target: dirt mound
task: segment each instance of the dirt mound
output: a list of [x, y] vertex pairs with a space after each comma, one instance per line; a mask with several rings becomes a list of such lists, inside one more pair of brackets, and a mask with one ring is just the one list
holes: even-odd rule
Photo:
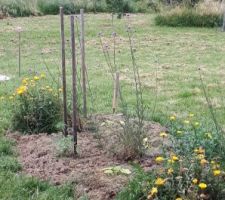
[[[78, 197], [86, 193], [91, 200], [104, 200], [113, 199], [115, 196], [128, 181], [129, 177], [125, 175], [106, 175], [102, 169], [113, 166], [121, 166], [125, 168], [132, 169], [130, 165], [123, 160], [119, 160], [115, 157], [108, 153], [108, 149], [100, 145], [98, 135], [103, 143], [104, 141], [106, 146], [110, 146], [110, 143], [113, 143], [113, 138], [120, 129], [119, 123], [123, 120], [121, 115], [101, 115], [96, 118], [99, 127], [96, 133], [88, 131], [84, 132], [78, 134], [78, 149], [79, 157], [76, 158], [72, 157], [58, 157], [56, 154], [56, 144], [60, 137], [64, 137], [60, 134], [56, 134], [48, 135], [44, 134], [36, 135], [31, 135], [9, 134], [9, 137], [15, 140], [17, 144], [17, 151], [19, 154], [19, 159], [22, 164], [24, 173], [40, 178], [40, 179], [49, 181], [57, 185], [67, 182], [71, 182], [75, 183], [77, 192], [76, 193]], [[157, 145], [160, 141], [159, 132], [165, 129], [158, 124], [152, 123], [146, 123], [145, 127], [148, 137], [156, 147], [156, 148], [153, 149], [153, 154], [157, 153]], [[137, 161], [146, 169], [153, 167], [152, 156], [154, 155], [148, 155]]]

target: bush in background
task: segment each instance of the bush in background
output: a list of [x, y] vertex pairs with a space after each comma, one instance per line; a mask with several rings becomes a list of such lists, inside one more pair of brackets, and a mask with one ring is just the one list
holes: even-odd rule
[[59, 93], [48, 85], [46, 85], [45, 79], [43, 73], [41, 76], [35, 76], [31, 79], [32, 78], [27, 78], [23, 79], [20, 87], [16, 91], [14, 99], [15, 103], [13, 108], [12, 117], [12, 128], [15, 130], [27, 133], [51, 133], [57, 131], [57, 125], [61, 119], [61, 102], [58, 97]]
[[213, 2], [209, 3], [203, 3], [205, 2], [197, 4], [194, 8], [181, 7], [177, 7], [170, 11], [165, 13], [166, 14], [161, 14], [156, 17], [155, 20], [156, 25], [164, 26], [181, 27], [215, 27], [222, 26], [223, 18], [223, 12], [224, 8], [223, 8], [222, 4]]
[[193, 9], [182, 9], [182, 10], [178, 12], [174, 11], [163, 15], [158, 15], [155, 19], [156, 26], [157, 25], [163, 26], [182, 27], [215, 27], [222, 26], [223, 19], [222, 15], [219, 14], [207, 13], [202, 14]]
[[29, 16], [33, 15], [37, 15], [38, 13], [38, 11], [36, 9], [36, 0], [0, 0], [0, 15], [4, 16], [21, 17]]
[[20, 17], [26, 16], [43, 14], [44, 15], [55, 15], [59, 13], [59, 7], [63, 5], [66, 14], [75, 14], [80, 12], [78, 11], [82, 8], [87, 12], [106, 12], [125, 13], [129, 12], [130, 13], [143, 12], [160, 11], [159, 5], [161, 5], [160, 1], [146, 0], [0, 0], [0, 17], [2, 18], [7, 16]]

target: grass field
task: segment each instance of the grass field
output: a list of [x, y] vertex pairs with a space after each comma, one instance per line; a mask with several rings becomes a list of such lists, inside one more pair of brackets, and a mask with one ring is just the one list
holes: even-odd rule
[[[131, 65], [132, 61], [130, 55], [129, 44], [126, 30], [126, 26], [129, 24], [135, 32], [132, 37], [135, 48], [136, 61], [140, 70], [140, 75], [144, 89], [144, 100], [149, 109], [148, 117], [156, 121], [166, 123], [166, 119], [168, 115], [175, 114], [178, 116], [182, 116], [190, 112], [194, 113], [201, 118], [206, 119], [209, 123], [211, 119], [206, 101], [202, 91], [198, 68], [200, 67], [206, 87], [219, 121], [223, 125], [225, 121], [224, 97], [225, 73], [224, 65], [225, 61], [225, 34], [218, 29], [196, 28], [178, 28], [158, 27], [154, 25], [154, 15], [145, 15], [141, 14], [135, 15], [114, 21], [114, 28], [112, 28], [111, 21], [111, 16], [108, 14], [88, 14], [85, 19], [86, 25], [86, 61], [88, 69], [91, 92], [89, 92], [89, 109], [91, 106], [91, 112], [98, 113], [107, 113], [111, 112], [111, 107], [112, 91], [113, 85], [110, 73], [105, 61], [98, 36], [99, 32], [103, 33], [102, 41], [108, 45], [108, 48], [113, 56], [113, 41], [112, 32], [117, 32], [116, 43], [116, 63], [118, 68], [121, 73], [121, 82], [123, 90], [123, 94], [128, 102], [131, 109], [135, 102], [134, 86], [133, 82]], [[53, 77], [57, 80], [60, 67], [60, 43], [59, 20], [59, 16], [45, 16], [43, 17], [17, 18], [17, 19], [12, 18], [0, 20], [0, 74], [5, 74], [13, 78], [5, 83], [0, 83], [0, 96], [10, 96], [18, 85], [21, 78], [28, 75], [29, 71], [44, 72], [48, 68], [52, 75], [48, 73], [50, 85]], [[55, 188], [48, 185], [43, 186], [43, 196], [35, 197], [35, 188], [40, 183], [35, 183], [30, 196], [29, 194], [19, 193], [18, 197], [10, 196], [18, 193], [11, 192], [2, 193], [3, 190], [8, 191], [13, 184], [16, 192], [24, 188], [19, 177], [15, 173], [17, 170], [16, 161], [10, 160], [8, 163], [12, 162], [12, 169], [0, 164], [3, 170], [0, 175], [0, 182], [4, 182], [0, 188], [0, 199], [22, 199], [26, 198], [37, 199], [56, 199], [59, 197], [51, 198], [45, 198], [45, 191], [55, 193]], [[5, 103], [6, 102], [0, 101], [0, 125], [1, 129], [9, 127], [10, 113]], [[67, 15], [66, 20], [67, 54], [67, 70], [68, 84], [71, 85], [71, 55], [69, 45], [69, 18]], [[22, 77], [18, 77], [18, 36], [15, 30], [16, 26], [21, 26], [23, 30], [21, 34], [22, 40], [21, 49], [22, 53]], [[69, 189], [62, 189], [64, 195], [61, 199], [69, 199], [70, 195]], [[5, 154], [1, 152], [5, 151], [0, 148], [1, 158], [9, 156], [14, 157], [10, 152]], [[152, 111], [156, 101], [156, 107], [153, 115]], [[7, 144], [7, 148], [11, 148], [11, 144]], [[6, 143], [2, 138], [1, 143]]]
[[[108, 45], [111, 55], [113, 55], [113, 44], [112, 31], [117, 32], [116, 45], [116, 63], [121, 73], [123, 92], [131, 106], [135, 102], [135, 98], [133, 94], [131, 62], [128, 39], [126, 29], [127, 24], [130, 24], [134, 31], [133, 40], [134, 41], [136, 61], [140, 68], [140, 74], [144, 88], [144, 99], [147, 105], [152, 108], [156, 100], [157, 101], [155, 114], [160, 117], [174, 113], [178, 115], [182, 115], [187, 112], [195, 112], [200, 116], [208, 116], [207, 107], [200, 84], [198, 68], [202, 68], [203, 77], [213, 104], [216, 110], [219, 119], [224, 122], [223, 96], [224, 76], [224, 63], [225, 59], [224, 54], [225, 49], [224, 44], [225, 40], [224, 33], [218, 29], [196, 28], [177, 28], [159, 27], [155, 26], [153, 21], [154, 15], [132, 15], [121, 20], [115, 20], [114, 30], [111, 25], [111, 15], [103, 14], [94, 15], [90, 14], [86, 16], [86, 59], [88, 70], [91, 90], [94, 98], [92, 109], [96, 112], [111, 112], [112, 85], [111, 76], [103, 55], [98, 35], [99, 31], [103, 33], [103, 41]], [[46, 64], [56, 79], [60, 68], [60, 43], [59, 20], [58, 16], [46, 16], [44, 17], [8, 19], [0, 20], [0, 53], [1, 73], [11, 76], [13, 80], [6, 84], [7, 90], [2, 86], [0, 90], [0, 95], [4, 95], [10, 92], [13, 87], [18, 81], [17, 65], [18, 43], [17, 34], [14, 29], [18, 26], [22, 27], [22, 70], [25, 77], [30, 69], [39, 72], [46, 71]], [[71, 77], [71, 65], [69, 41], [69, 17], [66, 17], [67, 55], [67, 75], [69, 80]]]

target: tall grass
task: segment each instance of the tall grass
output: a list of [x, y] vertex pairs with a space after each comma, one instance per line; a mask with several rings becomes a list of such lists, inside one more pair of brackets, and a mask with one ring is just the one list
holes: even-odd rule
[[181, 7], [177, 7], [164, 14], [161, 14], [156, 17], [155, 20], [156, 25], [165, 26], [179, 27], [183, 26], [188, 27], [214, 27], [221, 26], [223, 21], [224, 4], [212, 1], [208, 2], [205, 2], [197, 4], [194, 8]]
[[37, 11], [36, 3], [37, 5], [37, 0], [0, 0], [0, 15], [4, 16], [21, 17], [27, 16], [36, 15], [40, 12]]

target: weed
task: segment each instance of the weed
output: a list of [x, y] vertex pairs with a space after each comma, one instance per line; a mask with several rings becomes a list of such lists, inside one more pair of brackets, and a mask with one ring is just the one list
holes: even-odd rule
[[73, 137], [71, 136], [66, 136], [68, 137], [63, 137], [58, 140], [56, 144], [57, 154], [59, 156], [69, 156], [73, 154]]

